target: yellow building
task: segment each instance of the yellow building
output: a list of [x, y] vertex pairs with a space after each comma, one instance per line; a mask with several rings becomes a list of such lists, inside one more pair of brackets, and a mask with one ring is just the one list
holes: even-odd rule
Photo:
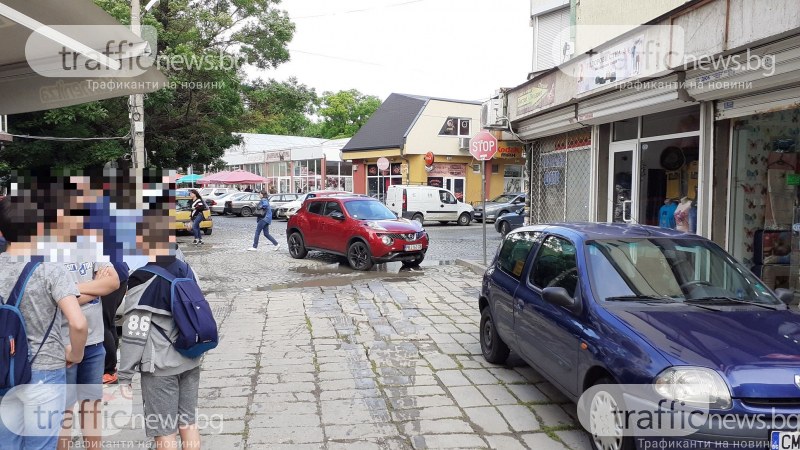
[[[458, 199], [470, 203], [480, 201], [481, 191], [480, 161], [475, 160], [469, 153], [469, 139], [480, 131], [480, 103], [392, 93], [370, 119], [342, 149], [343, 159], [353, 162], [354, 192], [383, 198], [388, 186], [394, 184], [422, 184], [443, 187], [452, 191]], [[518, 192], [524, 191], [522, 149], [519, 143], [500, 142], [498, 153], [492, 161], [486, 162], [487, 198], [492, 198], [504, 192], [507, 187]], [[388, 159], [388, 168], [380, 171], [377, 163], [380, 158]], [[429, 153], [433, 161], [425, 158]]]

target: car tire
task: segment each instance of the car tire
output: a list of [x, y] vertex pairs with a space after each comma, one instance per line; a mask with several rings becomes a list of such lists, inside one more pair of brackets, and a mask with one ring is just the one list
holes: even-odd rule
[[366, 271], [372, 268], [373, 262], [369, 246], [362, 241], [357, 240], [348, 247], [347, 254], [348, 263], [353, 270]]
[[419, 222], [421, 224], [423, 224], [424, 220], [424, 218], [422, 214], [420, 213], [416, 213], [412, 216], [412, 220]]
[[212, 234], [213, 230], [212, 228], [205, 228], [207, 229], [203, 229], [203, 233], [208, 236]]
[[471, 221], [471, 217], [469, 213], [463, 213], [459, 216], [458, 221], [458, 225], [463, 226], [467, 226], [469, 225]]
[[[609, 392], [605, 389], [599, 389], [588, 398], [584, 399], [584, 409], [588, 423], [588, 431], [591, 444], [595, 450], [604, 450], [608, 448], [614, 448], [620, 450], [633, 450], [636, 448], [633, 436], [624, 436], [624, 432], [616, 422], [614, 425], [614, 436], [601, 436], [597, 435], [595, 417], [601, 417], [605, 418], [612, 417], [617, 417], [617, 420], [624, 420], [622, 415], [618, 411], [624, 411], [625, 407], [621, 400], [621, 398], [616, 392]], [[603, 377], [594, 382], [592, 387], [603, 385], [617, 385], [615, 381], [607, 377]], [[616, 415], [612, 411], [617, 411]]]
[[251, 217], [252, 215], [252, 209], [249, 207], [246, 206], [241, 209], [240, 215], [244, 217]]
[[298, 232], [293, 232], [288, 239], [288, 243], [289, 253], [292, 258], [297, 259], [302, 259], [306, 257], [309, 251], [306, 249], [302, 235]]
[[425, 257], [425, 255], [421, 255], [410, 261], [403, 261], [402, 265], [408, 267], [415, 267], [420, 265], [423, 261]]
[[500, 232], [501, 236], [505, 237], [511, 230], [511, 228], [510, 224], [506, 221], [502, 221], [500, 225]]
[[509, 348], [505, 342], [501, 339], [496, 330], [491, 312], [490, 307], [486, 306], [481, 313], [480, 329], [480, 346], [485, 360], [490, 363], [497, 364], [503, 364], [507, 359], [510, 352]]

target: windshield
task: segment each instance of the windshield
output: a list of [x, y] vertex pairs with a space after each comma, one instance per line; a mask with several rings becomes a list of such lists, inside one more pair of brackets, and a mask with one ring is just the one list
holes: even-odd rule
[[643, 297], [677, 301], [705, 301], [729, 299], [763, 304], [778, 305], [782, 304], [761, 281], [717, 246], [709, 241], [661, 238], [641, 239], [600, 240], [587, 242], [587, 261], [592, 285], [595, 293], [600, 300]]
[[500, 203], [510, 203], [516, 196], [517, 195], [503, 194], [491, 200], [491, 202]]
[[179, 211], [187, 211], [191, 210], [192, 199], [188, 198], [182, 198], [180, 199], [176, 199], [176, 210]]
[[377, 201], [372, 201], [359, 200], [355, 201], [348, 201], [344, 203], [348, 213], [352, 218], [362, 220], [392, 220], [397, 218], [394, 213], [383, 204]]

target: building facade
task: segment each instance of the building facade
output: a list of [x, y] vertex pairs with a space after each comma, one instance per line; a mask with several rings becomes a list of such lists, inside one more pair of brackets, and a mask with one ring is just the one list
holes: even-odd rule
[[[768, 8], [756, 0], [708, 0], [683, 2], [678, 7], [566, 61], [505, 92], [505, 122], [526, 143], [529, 154], [531, 204], [529, 221], [538, 222], [583, 220], [637, 223], [675, 228], [708, 237], [753, 268], [773, 287], [797, 287], [797, 268], [790, 271], [790, 251], [800, 247], [791, 230], [796, 222], [800, 163], [797, 152], [800, 129], [800, 4], [791, 0], [773, 0]], [[603, 1], [609, 11], [628, 2]], [[582, 0], [579, 8], [588, 8], [595, 2]], [[685, 215], [669, 213], [677, 209]]]
[[246, 170], [266, 178], [267, 182], [262, 186], [256, 186], [274, 193], [301, 193], [316, 190], [331, 189], [352, 191], [353, 181], [352, 164], [341, 159], [341, 149], [350, 139], [329, 140], [303, 137], [241, 133], [242, 143], [227, 150], [223, 159], [226, 163], [226, 170]]
[[[447, 188], [462, 202], [479, 202], [481, 195], [481, 162], [474, 159], [469, 152], [469, 139], [479, 131], [481, 103], [400, 94], [391, 94], [367, 122], [342, 150], [344, 159], [353, 161], [354, 192], [382, 198], [390, 184], [422, 184]], [[485, 163], [487, 197], [500, 195], [508, 186], [518, 191], [522, 189], [524, 173], [523, 146], [517, 142], [500, 142], [500, 153], [495, 160]], [[379, 170], [378, 161], [381, 157], [389, 161], [389, 169]]]

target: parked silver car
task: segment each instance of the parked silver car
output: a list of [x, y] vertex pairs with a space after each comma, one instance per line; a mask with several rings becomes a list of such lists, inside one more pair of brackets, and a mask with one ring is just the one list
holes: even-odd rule
[[505, 193], [489, 201], [486, 202], [486, 209], [485, 214], [480, 203], [476, 204], [473, 214], [473, 219], [479, 222], [484, 220], [484, 215], [487, 222], [494, 222], [500, 216], [507, 213], [520, 211], [524, 208], [527, 196], [523, 193]]
[[234, 199], [227, 200], [224, 205], [228, 212], [245, 217], [249, 217], [253, 215], [258, 208], [258, 205], [261, 199], [261, 195], [257, 193], [246, 193], [242, 196]]
[[289, 193], [285, 194], [273, 194], [268, 197], [269, 202], [273, 212], [273, 218], [277, 218], [277, 212], [280, 207], [286, 204], [296, 200], [300, 197], [301, 194], [296, 194]]
[[226, 202], [230, 200], [237, 200], [243, 197], [251, 195], [251, 193], [237, 191], [237, 192], [227, 194], [215, 199], [211, 199], [207, 200], [209, 203], [214, 202], [210, 208], [212, 214], [227, 214], [232, 212], [226, 209]]

